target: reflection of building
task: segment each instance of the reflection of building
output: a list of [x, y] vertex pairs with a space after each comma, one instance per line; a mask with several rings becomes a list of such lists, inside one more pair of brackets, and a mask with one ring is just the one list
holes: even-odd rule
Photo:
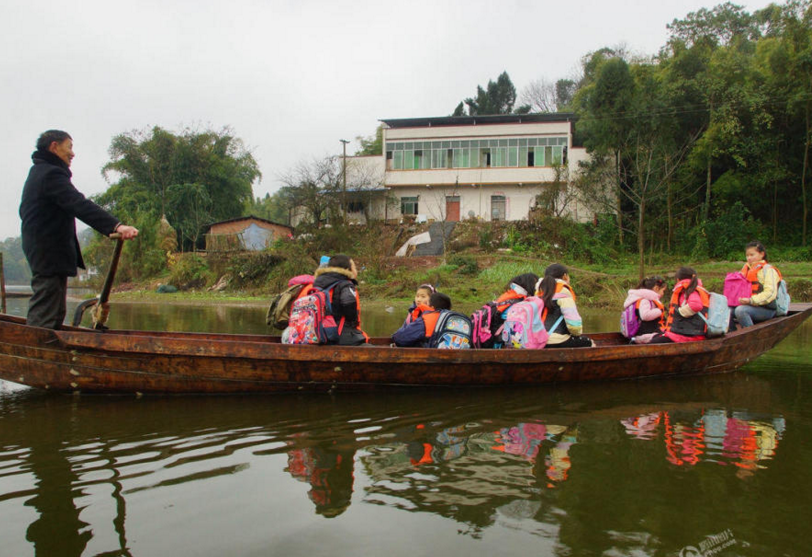
[[476, 116], [393, 119], [382, 120], [385, 158], [385, 186], [398, 198], [401, 215], [425, 215], [428, 219], [454, 221], [470, 217], [486, 220], [525, 220], [540, 194], [551, 194], [551, 203], [557, 203], [563, 214], [582, 220], [590, 216], [577, 199], [568, 197], [567, 184], [578, 168], [578, 162], [587, 159], [585, 148], [573, 146], [573, 115], [568, 113]]
[[288, 237], [293, 231], [292, 227], [252, 216], [247, 216], [210, 224], [205, 235], [206, 241], [206, 251], [236, 251], [240, 250], [259, 251], [265, 249], [275, 240]]

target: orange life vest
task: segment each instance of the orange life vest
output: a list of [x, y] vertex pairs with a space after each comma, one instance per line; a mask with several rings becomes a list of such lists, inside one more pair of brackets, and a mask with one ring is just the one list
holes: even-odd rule
[[507, 291], [497, 298], [494, 302], [496, 305], [496, 309], [500, 314], [513, 304], [518, 302], [526, 298], [526, 296], [524, 296], [511, 289]]
[[[697, 330], [695, 335], [688, 334], [687, 336], [696, 336], [706, 333], [707, 326], [702, 318], [695, 315], [690, 318], [684, 318], [676, 312], [680, 305], [679, 300], [680, 295], [683, 294], [690, 282], [687, 278], [677, 284], [674, 288], [669, 306], [668, 316], [665, 325], [664, 330], [671, 331], [674, 325], [675, 318], [684, 321], [690, 321], [695, 318], [699, 320], [696, 324], [698, 329], [699, 321], [702, 324], [701, 331]], [[697, 286], [696, 291], [699, 295], [703, 306], [701, 312], [707, 315], [710, 299], [709, 293], [701, 286]], [[678, 334], [686, 334], [679, 331], [672, 331]]]
[[[663, 330], [666, 324], [666, 313], [664, 305], [658, 300], [648, 300], [656, 305], [662, 312], [660, 317], [657, 323], [659, 329]], [[635, 302], [635, 308], [637, 311], [638, 320], [639, 318], [641, 325], [641, 328], [644, 323], [651, 323], [649, 322], [644, 322], [640, 316], [639, 310], [640, 308], [640, 304], [644, 298], [641, 298]]]
[[432, 307], [426, 304], [421, 303], [412, 310], [410, 314], [411, 322], [419, 318], [425, 312], [429, 311], [433, 311]]
[[752, 289], [751, 292], [754, 295], [763, 291], [763, 285], [758, 280], [758, 274], [764, 267], [771, 266], [778, 273], [779, 281], [782, 280], [782, 276], [779, 270], [765, 261], [761, 261], [751, 268], [746, 262], [742, 269], [741, 273], [751, 284]]
[[425, 311], [422, 315], [424, 322], [426, 339], [430, 339], [434, 332], [436, 328], [437, 323], [441, 314], [441, 310], [435, 310], [429, 306], [426, 306], [429, 311]]
[[[565, 282], [558, 282], [557, 280], [554, 295], [559, 293], [565, 288], [569, 291], [572, 298], [574, 300], [576, 299], [576, 295], [573, 290], [571, 286]], [[542, 321], [546, 321], [548, 314], [549, 308], [545, 305], [542, 315]], [[544, 294], [541, 290], [537, 294], [538, 296], [543, 298]], [[554, 331], [548, 331], [551, 333]]]

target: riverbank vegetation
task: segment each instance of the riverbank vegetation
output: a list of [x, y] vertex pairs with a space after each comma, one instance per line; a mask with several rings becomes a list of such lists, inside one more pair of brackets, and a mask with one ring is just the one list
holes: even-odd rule
[[[480, 302], [495, 297], [513, 276], [526, 272], [542, 274], [545, 267], [552, 262], [563, 262], [570, 267], [579, 302], [592, 307], [617, 307], [629, 289], [636, 285], [637, 257], [600, 238], [600, 227], [591, 223], [577, 224], [565, 219], [549, 218], [540, 221], [491, 223], [472, 221], [458, 223], [447, 247], [445, 256], [419, 257], [394, 257], [394, 251], [408, 238], [422, 229], [417, 225], [403, 226], [378, 223], [367, 226], [340, 226], [320, 229], [304, 237], [277, 241], [269, 250], [254, 253], [220, 254], [191, 253], [177, 254], [163, 276], [123, 285], [116, 296], [130, 300], [183, 299], [191, 302], [222, 301], [245, 302], [266, 300], [286, 287], [288, 279], [296, 275], [313, 273], [322, 254], [348, 253], [358, 262], [362, 297], [368, 301], [410, 300], [417, 285], [430, 282], [458, 302]], [[740, 268], [743, 261], [743, 243], [722, 260], [696, 260], [663, 252], [649, 254], [647, 273], [672, 277], [677, 267], [688, 264], [694, 266], [708, 288], [720, 292], [725, 274]], [[776, 249], [769, 256], [788, 280], [792, 297], [797, 301], [812, 301], [812, 254], [795, 248], [787, 250]], [[159, 284], [171, 284], [180, 290], [177, 294], [154, 294]], [[560, 244], [553, 230], [565, 237]]]

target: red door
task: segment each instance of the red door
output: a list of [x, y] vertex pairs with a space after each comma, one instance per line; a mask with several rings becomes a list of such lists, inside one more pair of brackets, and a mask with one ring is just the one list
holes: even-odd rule
[[458, 222], [460, 219], [460, 196], [447, 196], [446, 199], [446, 221], [451, 222]]

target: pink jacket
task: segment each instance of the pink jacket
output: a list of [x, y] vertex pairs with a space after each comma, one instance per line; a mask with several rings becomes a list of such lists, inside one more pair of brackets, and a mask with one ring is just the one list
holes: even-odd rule
[[658, 319], [662, 316], [663, 312], [654, 302], [660, 300], [659, 296], [652, 290], [648, 289], [633, 289], [628, 291], [628, 295], [624, 303], [625, 308], [641, 299], [642, 301], [638, 309], [641, 321], [653, 321]]

